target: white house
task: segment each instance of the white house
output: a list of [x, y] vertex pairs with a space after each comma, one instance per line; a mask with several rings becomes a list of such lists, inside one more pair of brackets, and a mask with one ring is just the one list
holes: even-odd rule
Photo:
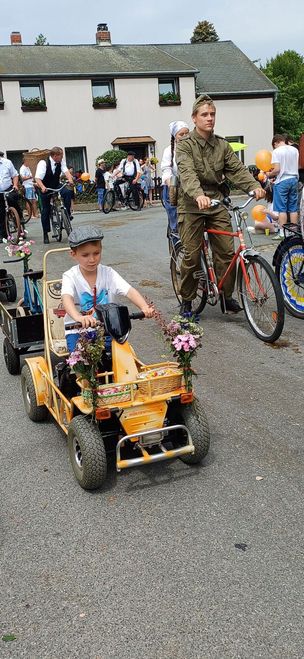
[[111, 148], [131, 148], [139, 155], [155, 155], [160, 159], [164, 148], [169, 142], [169, 121], [182, 119], [191, 123], [191, 108], [196, 95], [206, 91], [216, 100], [217, 110], [216, 132], [232, 140], [246, 142], [245, 160], [248, 164], [254, 161], [254, 153], [261, 148], [270, 148], [273, 131], [273, 104], [276, 88], [231, 41], [199, 44], [133, 45], [112, 45], [109, 31], [105, 23], [97, 27], [96, 43], [89, 45], [67, 45], [33, 46], [23, 45], [20, 33], [11, 33], [11, 45], [0, 46], [0, 149], [19, 167], [23, 151], [57, 145], [64, 147], [67, 162], [77, 169], [88, 170], [94, 174], [96, 157]]

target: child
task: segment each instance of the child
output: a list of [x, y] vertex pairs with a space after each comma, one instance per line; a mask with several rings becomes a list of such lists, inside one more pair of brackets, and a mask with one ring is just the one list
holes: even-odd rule
[[[97, 324], [94, 314], [94, 309], [97, 304], [104, 304], [112, 302], [115, 295], [120, 294], [125, 296], [144, 313], [146, 317], [152, 317], [154, 313], [153, 307], [148, 305], [140, 293], [132, 287], [113, 269], [100, 263], [102, 251], [101, 242], [103, 238], [103, 232], [97, 227], [89, 226], [75, 228], [69, 235], [69, 242], [71, 249], [71, 256], [78, 263], [63, 274], [62, 283], [62, 301], [66, 314], [64, 321], [66, 326], [74, 323], [81, 323], [83, 328], [93, 327]], [[79, 335], [78, 329], [66, 329], [66, 338], [68, 350], [72, 352], [75, 348]]]

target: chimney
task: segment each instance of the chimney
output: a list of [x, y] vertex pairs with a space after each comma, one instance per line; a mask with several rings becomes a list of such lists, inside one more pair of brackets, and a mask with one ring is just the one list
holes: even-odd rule
[[17, 31], [13, 31], [10, 36], [11, 44], [12, 45], [22, 45], [22, 40], [21, 33]]
[[100, 46], [110, 46], [111, 44], [111, 36], [109, 31], [108, 30], [108, 25], [105, 23], [101, 23], [97, 25], [96, 40], [96, 44]]

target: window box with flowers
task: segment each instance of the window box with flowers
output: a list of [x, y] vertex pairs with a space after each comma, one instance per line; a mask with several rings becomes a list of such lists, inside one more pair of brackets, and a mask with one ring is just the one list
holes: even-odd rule
[[169, 92], [165, 93], [160, 93], [159, 96], [159, 104], [160, 106], [164, 106], [181, 105], [181, 101], [180, 94], [172, 92]]
[[22, 98], [21, 101], [21, 109], [26, 112], [29, 111], [46, 111], [47, 109], [46, 103], [45, 100], [38, 97], [34, 97], [32, 98]]
[[115, 97], [108, 95], [104, 96], [95, 96], [93, 99], [93, 108], [97, 109], [102, 108], [116, 108], [117, 104], [117, 100]]

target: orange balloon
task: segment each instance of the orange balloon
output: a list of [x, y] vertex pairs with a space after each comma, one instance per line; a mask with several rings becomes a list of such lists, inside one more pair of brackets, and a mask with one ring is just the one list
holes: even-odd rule
[[90, 180], [90, 174], [85, 172], [81, 174], [81, 179], [82, 181], [86, 181]]
[[252, 218], [257, 221], [264, 221], [265, 219], [267, 210], [265, 206], [261, 205], [257, 205], [253, 207], [251, 211]]
[[270, 169], [272, 156], [271, 152], [266, 150], [261, 150], [256, 153], [255, 159], [255, 163], [256, 165], [260, 170], [267, 171]]

